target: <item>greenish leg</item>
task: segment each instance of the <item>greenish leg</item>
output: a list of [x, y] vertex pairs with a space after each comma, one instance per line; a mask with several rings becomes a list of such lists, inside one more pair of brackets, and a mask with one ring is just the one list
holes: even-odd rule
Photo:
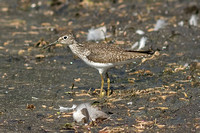
[[110, 94], [110, 79], [107, 72], [106, 71], [107, 84], [108, 88], [107, 86], [107, 98]]
[[100, 93], [100, 97], [103, 97], [104, 96], [103, 92], [104, 80], [103, 76], [104, 75], [100, 74], [101, 78], [101, 84]]

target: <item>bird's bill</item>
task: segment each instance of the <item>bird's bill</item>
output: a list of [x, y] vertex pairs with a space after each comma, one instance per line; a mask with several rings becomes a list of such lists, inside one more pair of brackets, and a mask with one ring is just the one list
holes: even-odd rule
[[58, 42], [59, 41], [54, 41], [56, 42], [51, 43], [46, 46], [43, 47], [43, 49], [50, 48], [48, 47], [55, 46]]

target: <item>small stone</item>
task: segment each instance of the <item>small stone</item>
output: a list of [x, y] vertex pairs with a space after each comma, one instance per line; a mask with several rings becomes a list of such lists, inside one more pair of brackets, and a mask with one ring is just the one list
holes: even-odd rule
[[16, 89], [14, 88], [16, 87], [10, 87], [7, 89], [12, 90]]
[[25, 52], [25, 50], [19, 50], [18, 53], [18, 55], [23, 55]]
[[0, 50], [6, 49], [4, 47], [0, 46]]
[[43, 54], [39, 54], [35, 56], [36, 59], [40, 59], [45, 57]]

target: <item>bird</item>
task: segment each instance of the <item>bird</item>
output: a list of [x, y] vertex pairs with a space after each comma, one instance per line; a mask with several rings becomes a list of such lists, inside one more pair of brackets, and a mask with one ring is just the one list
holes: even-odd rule
[[114, 45], [109, 45], [105, 43], [80, 43], [76, 41], [75, 37], [72, 33], [68, 33], [60, 37], [54, 42], [47, 45], [43, 47], [45, 49], [52, 46], [56, 45], [58, 43], [63, 44], [61, 45], [67, 46], [71, 49], [72, 53], [79, 57], [81, 59], [88, 65], [92, 67], [97, 69], [100, 75], [101, 79], [100, 97], [106, 96], [105, 95], [104, 91], [103, 93], [104, 81], [104, 75], [106, 76], [107, 80], [107, 97], [111, 96], [110, 95], [110, 79], [107, 70], [116, 66], [126, 64], [132, 62], [136, 59], [139, 58], [143, 58], [151, 56], [151, 55], [155, 52], [150, 50], [148, 51], [139, 51], [127, 50]]

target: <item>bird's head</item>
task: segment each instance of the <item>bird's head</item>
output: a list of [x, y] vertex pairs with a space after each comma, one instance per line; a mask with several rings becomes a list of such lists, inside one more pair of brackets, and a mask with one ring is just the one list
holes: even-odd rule
[[61, 37], [57, 40], [57, 42], [63, 44], [63, 45], [67, 45], [67, 46], [74, 43], [75, 39], [73, 35], [74, 34], [69, 33], [71, 34], [67, 34]]
[[49, 47], [54, 46], [59, 43], [65, 45], [63, 46], [68, 46], [74, 43], [75, 43], [75, 39], [72, 33], [67, 33], [69, 34], [65, 34], [65, 35], [58, 38], [58, 40], [54, 41], [56, 42], [51, 43], [48, 45], [42, 48], [44, 48], [44, 49]]

